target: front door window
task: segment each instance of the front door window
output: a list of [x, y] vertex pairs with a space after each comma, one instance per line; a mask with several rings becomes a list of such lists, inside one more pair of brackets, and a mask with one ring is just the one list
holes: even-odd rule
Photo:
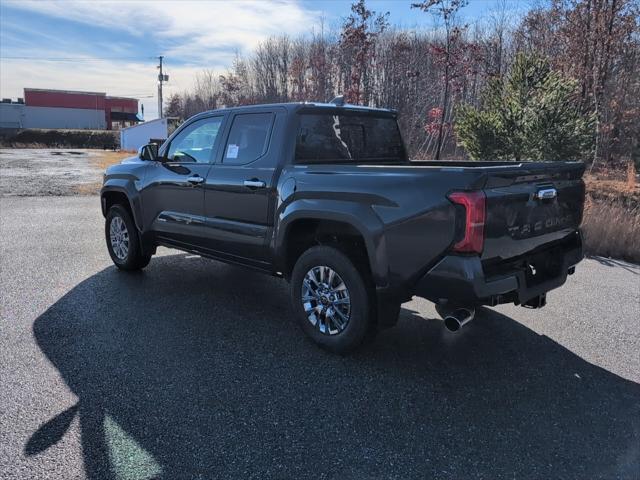
[[211, 117], [196, 121], [181, 131], [172, 141], [167, 154], [167, 159], [169, 162], [192, 163], [210, 163], [213, 157], [222, 122], [222, 117]]

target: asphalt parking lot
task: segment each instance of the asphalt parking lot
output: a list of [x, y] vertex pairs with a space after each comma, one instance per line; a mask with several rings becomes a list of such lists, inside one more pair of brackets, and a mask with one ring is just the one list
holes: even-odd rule
[[165, 249], [142, 274], [119, 273], [111, 264], [103, 243], [103, 226], [97, 197], [0, 197], [1, 306], [0, 343], [0, 478], [167, 478], [324, 478], [347, 479], [392, 478], [640, 478], [640, 267], [606, 259], [586, 259], [563, 289], [550, 293], [548, 307], [539, 311], [510, 306], [481, 310], [479, 317], [457, 334], [446, 333], [429, 302], [418, 300], [405, 304], [397, 327], [382, 333], [372, 345], [346, 358], [322, 352], [305, 339], [291, 318], [284, 281]]

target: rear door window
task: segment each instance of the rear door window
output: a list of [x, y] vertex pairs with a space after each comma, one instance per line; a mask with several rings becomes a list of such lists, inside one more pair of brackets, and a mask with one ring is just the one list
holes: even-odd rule
[[391, 116], [364, 115], [355, 113], [338, 114], [333, 112], [319, 113], [300, 113], [300, 125], [296, 141], [295, 159], [297, 163], [327, 163], [331, 162], [348, 163], [374, 163], [378, 162], [391, 163], [403, 163], [408, 161], [396, 119]]
[[269, 144], [274, 117], [274, 113], [249, 113], [245, 114], [239, 114], [234, 117], [223, 156], [223, 164], [241, 165], [253, 162], [264, 155], [267, 151]]

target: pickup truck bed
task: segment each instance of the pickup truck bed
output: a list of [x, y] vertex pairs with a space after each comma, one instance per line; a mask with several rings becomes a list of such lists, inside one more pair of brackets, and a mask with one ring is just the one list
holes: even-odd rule
[[[367, 249], [376, 284], [397, 290], [396, 295], [406, 299], [415, 294], [437, 301], [441, 298], [490, 305], [513, 301], [524, 303], [540, 289], [527, 289], [521, 280], [516, 286], [513, 279], [478, 290], [478, 282], [487, 277], [499, 277], [506, 270], [528, 270], [525, 278], [532, 282], [532, 269], [523, 267], [535, 254], [538, 265], [536, 281], [553, 276], [561, 279], [562, 275], [541, 259], [546, 257], [539, 252], [553, 251], [555, 261], [564, 255], [557, 250], [567, 251], [570, 264], [565, 272], [582, 258], [580, 236], [577, 230], [581, 220], [584, 197], [583, 164], [576, 163], [436, 162], [412, 162], [406, 166], [388, 165], [319, 165], [283, 169], [282, 177], [296, 188], [295, 195], [283, 199], [278, 214], [292, 221], [300, 216], [321, 215], [336, 221], [347, 220], [366, 235]], [[482, 191], [486, 197], [486, 216], [484, 228], [484, 246], [481, 254], [449, 252], [465, 217], [447, 197], [451, 191]], [[335, 197], [333, 211], [322, 213], [324, 202], [318, 205], [316, 198]], [[556, 189], [556, 197], [537, 199], [537, 192], [551, 188]], [[509, 290], [522, 295], [505, 295]], [[505, 284], [513, 288], [503, 292]], [[471, 283], [463, 288], [465, 279]], [[370, 192], [385, 192], [381, 196]]]
[[[156, 152], [150, 146], [139, 155], [107, 171], [102, 194], [103, 211], [107, 219], [107, 245], [117, 267], [134, 269], [146, 265], [158, 244], [265, 271], [290, 280], [292, 305], [305, 331], [321, 346], [343, 352], [357, 345], [373, 329], [395, 324], [400, 304], [417, 294], [449, 310], [461, 307], [471, 312], [476, 306], [512, 302], [529, 307], [543, 307], [548, 291], [563, 284], [582, 258], [580, 226], [584, 201], [583, 164], [564, 162], [545, 163], [408, 161], [393, 111], [327, 104], [298, 103], [235, 108], [203, 113], [189, 120]], [[110, 227], [120, 214], [136, 257], [118, 258]], [[335, 278], [341, 279], [345, 289], [333, 291]], [[121, 208], [115, 216], [108, 213], [115, 207]]]

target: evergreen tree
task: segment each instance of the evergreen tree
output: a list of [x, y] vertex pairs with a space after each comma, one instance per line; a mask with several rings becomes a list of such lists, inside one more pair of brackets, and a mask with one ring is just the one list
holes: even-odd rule
[[583, 113], [576, 93], [577, 83], [552, 70], [547, 60], [535, 55], [521, 54], [517, 55], [508, 75], [491, 80], [483, 93], [480, 108], [467, 105], [458, 110], [456, 131], [459, 142], [473, 159], [490, 160], [494, 159], [519, 161], [524, 160], [587, 160], [593, 148], [594, 138], [594, 116]]
[[179, 94], [173, 93], [169, 98], [167, 106], [165, 107], [164, 114], [165, 117], [175, 117], [181, 119], [183, 118], [183, 110], [182, 99]]

